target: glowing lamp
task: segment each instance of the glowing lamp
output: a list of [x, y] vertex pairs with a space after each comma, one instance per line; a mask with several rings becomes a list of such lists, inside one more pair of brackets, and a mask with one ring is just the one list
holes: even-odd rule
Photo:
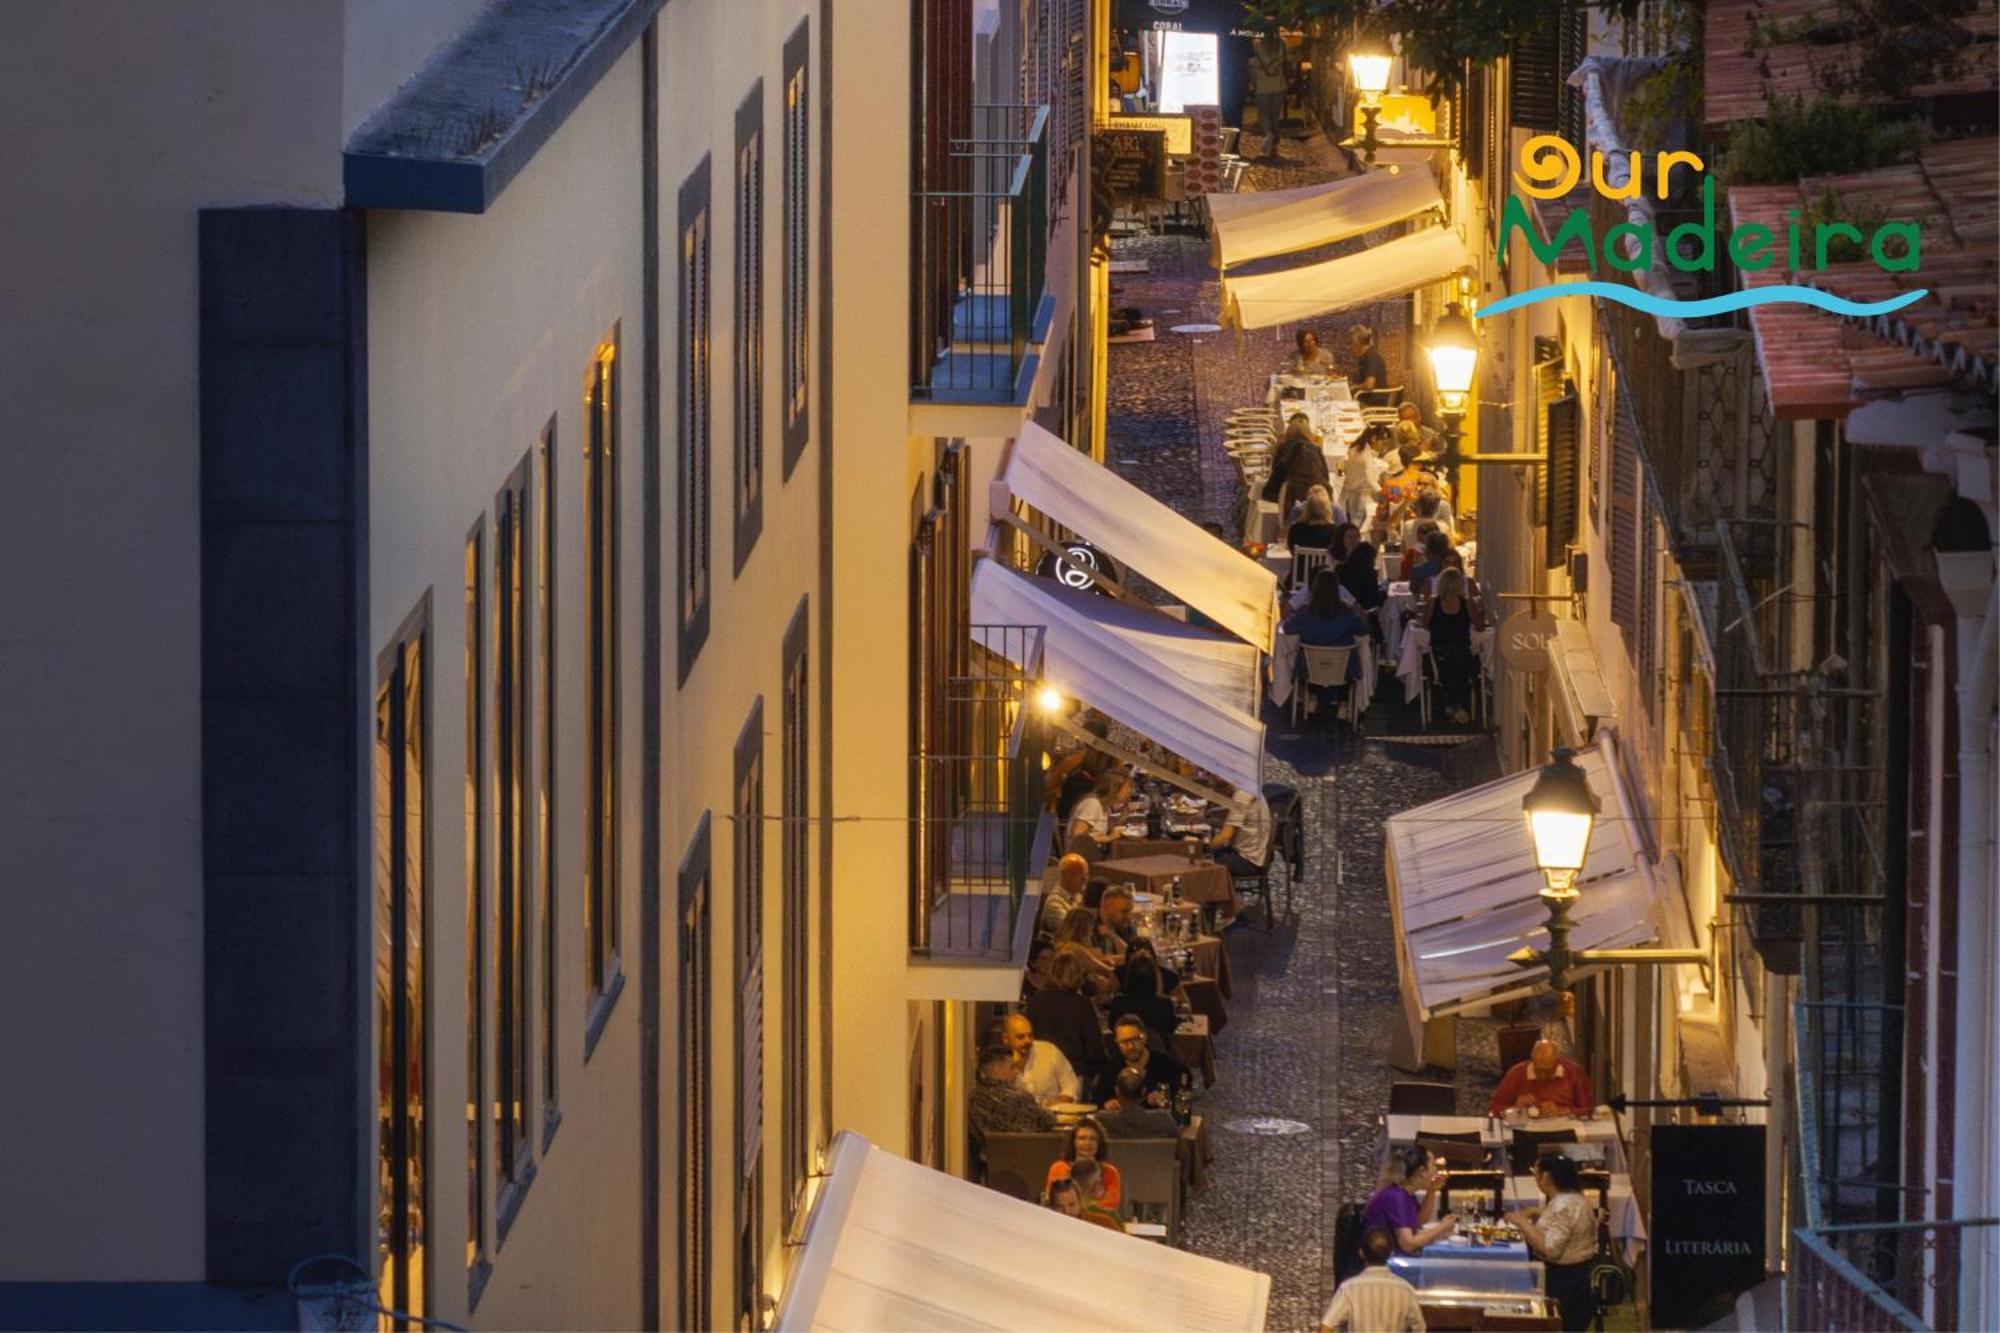
[[1549, 892], [1558, 895], [1573, 894], [1575, 882], [1583, 868], [1599, 804], [1584, 772], [1573, 762], [1573, 750], [1557, 747], [1551, 763], [1542, 768], [1536, 782], [1522, 802], [1537, 863], [1547, 881]]

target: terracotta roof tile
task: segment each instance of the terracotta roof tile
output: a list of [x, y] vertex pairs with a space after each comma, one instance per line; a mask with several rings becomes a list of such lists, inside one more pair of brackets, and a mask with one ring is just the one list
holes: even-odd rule
[[1918, 287], [1928, 290], [1926, 298], [1890, 316], [1858, 322], [1796, 303], [1752, 308], [1749, 315], [1774, 412], [1784, 418], [1844, 417], [1865, 395], [1951, 383], [1981, 361], [1990, 371], [2000, 346], [2000, 258], [1994, 247], [2000, 232], [2000, 138], [1933, 144], [1912, 163], [1838, 176], [1810, 177], [1796, 184], [1741, 186], [1728, 191], [1728, 209], [1733, 226], [1755, 221], [1771, 227], [1782, 241], [1788, 213], [1830, 189], [1848, 205], [1882, 212], [1889, 220], [1917, 219], [1923, 237], [1919, 270], [1913, 273], [1889, 273], [1868, 260], [1814, 267], [1810, 237], [1802, 237], [1803, 268], [1789, 273], [1779, 266], [1741, 276], [1746, 289], [1788, 282], [1817, 287], [1856, 301], [1879, 301]]
[[[1833, 0], [1711, 0], [1705, 14], [1704, 65], [1705, 119], [1710, 126], [1763, 117], [1770, 98], [1800, 96], [1809, 102], [1825, 95], [1821, 82], [1823, 75], [1848, 76], [1858, 55], [1841, 41], [1762, 41], [1774, 32], [1788, 36], [1801, 35], [1814, 24], [1825, 24], [1826, 35], [1837, 36], [1842, 13]], [[1991, 93], [2000, 72], [2000, 49], [1994, 42], [2000, 31], [2000, 7], [1992, 0], [1979, 0], [1971, 12], [1955, 20], [1973, 35], [1960, 68], [1950, 79], [1912, 88], [1913, 96], [1928, 97]], [[1867, 100], [1851, 94], [1840, 100]]]

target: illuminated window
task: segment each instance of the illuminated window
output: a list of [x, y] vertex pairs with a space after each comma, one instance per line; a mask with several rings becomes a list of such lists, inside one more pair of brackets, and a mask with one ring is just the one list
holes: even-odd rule
[[586, 1055], [601, 1028], [622, 980], [619, 969], [618, 798], [618, 570], [618, 462], [617, 339], [615, 332], [596, 352], [586, 381], [584, 475], [586, 629], [584, 639], [585, 727], [584, 857], [587, 980], [594, 1007], [586, 1031]]
[[[421, 1318], [429, 1310], [424, 1249], [428, 1233], [429, 1134], [425, 1123], [430, 1071], [426, 1035], [428, 980], [424, 948], [427, 868], [428, 728], [426, 670], [429, 594], [378, 659], [374, 722], [373, 813], [374, 852], [373, 981], [375, 995], [377, 1135], [377, 1300], [390, 1309]], [[414, 1325], [398, 1319], [384, 1326], [400, 1330]]]
[[734, 460], [734, 568], [740, 573], [761, 531], [763, 484], [764, 359], [763, 168], [763, 83], [759, 80], [738, 110], [736, 122], [735, 193]]
[[557, 652], [555, 579], [556, 525], [556, 421], [552, 416], [535, 447], [540, 471], [540, 503], [536, 526], [539, 650], [536, 675], [540, 749], [536, 847], [540, 886], [539, 920], [541, 947], [541, 1037], [543, 1136], [545, 1150], [560, 1119], [558, 1097], [556, 950], [558, 914], [555, 903], [558, 868], [554, 819], [556, 735], [556, 658]]
[[531, 1132], [531, 1046], [529, 964], [531, 954], [526, 877], [528, 841], [527, 791], [529, 658], [526, 552], [529, 534], [528, 491], [533, 460], [524, 458], [495, 501], [493, 573], [495, 763], [493, 794], [495, 886], [494, 973], [496, 980], [496, 1091], [494, 1113], [499, 1170], [507, 1184], [496, 1218], [503, 1239], [534, 1169]]
[[679, 400], [677, 453], [678, 509], [678, 678], [684, 683], [708, 635], [711, 556], [710, 519], [710, 164], [706, 156], [679, 189], [679, 343], [677, 377]]
[[485, 831], [483, 789], [485, 768], [484, 683], [483, 521], [469, 536], [464, 547], [464, 716], [466, 749], [464, 783], [467, 1107], [465, 1119], [468, 1157], [467, 1228], [468, 1305], [475, 1309], [489, 1269], [486, 1259], [487, 1154], [481, 1109], [486, 1095], [485, 1056]]

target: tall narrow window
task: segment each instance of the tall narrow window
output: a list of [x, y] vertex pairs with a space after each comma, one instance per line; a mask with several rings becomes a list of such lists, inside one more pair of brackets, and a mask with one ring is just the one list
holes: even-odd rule
[[486, 1099], [485, 1022], [485, 814], [483, 796], [485, 766], [483, 552], [483, 522], [468, 536], [464, 550], [464, 629], [463, 662], [465, 752], [464, 803], [466, 1030], [467, 1232], [468, 1308], [475, 1308], [490, 1268], [486, 1258], [487, 1152], [482, 1107]]
[[585, 404], [586, 435], [584, 488], [586, 583], [585, 686], [586, 763], [585, 820], [585, 902], [588, 981], [594, 1007], [586, 1031], [586, 1054], [600, 1032], [621, 980], [619, 969], [618, 800], [617, 697], [618, 619], [617, 340], [615, 333], [596, 351], [586, 383]]
[[807, 1007], [809, 961], [808, 920], [810, 881], [808, 639], [808, 602], [802, 597], [785, 635], [781, 667], [783, 696], [781, 727], [781, 935], [782, 1195], [787, 1229], [801, 1201], [809, 1169]]
[[763, 483], [764, 362], [763, 165], [763, 84], [760, 78], [738, 110], [736, 120], [735, 199], [734, 456], [735, 460], [734, 569], [740, 573], [761, 531]]
[[679, 529], [678, 570], [679, 680], [684, 683], [708, 635], [711, 539], [710, 530], [710, 163], [706, 156], [679, 189], [679, 280], [678, 449]]
[[531, 1109], [530, 967], [531, 946], [526, 885], [529, 652], [526, 626], [528, 598], [525, 552], [529, 531], [527, 496], [533, 460], [524, 458], [495, 501], [493, 558], [495, 742], [493, 810], [495, 826], [495, 975], [497, 986], [496, 1096], [494, 1110], [499, 1169], [507, 1184], [496, 1218], [503, 1239], [533, 1171], [533, 1148], [529, 1129]]
[[698, 1330], [711, 1327], [709, 1290], [711, 1218], [710, 1157], [712, 1094], [710, 1080], [711, 1037], [710, 829], [708, 816], [704, 813], [678, 874], [679, 1055], [677, 1071], [679, 1147], [677, 1178], [680, 1213], [678, 1236], [679, 1329]]
[[539, 712], [539, 781], [536, 848], [540, 884], [539, 921], [541, 944], [541, 1033], [543, 1144], [545, 1151], [560, 1120], [558, 1093], [557, 911], [555, 902], [558, 866], [554, 816], [556, 752], [556, 671], [557, 651], [555, 579], [557, 492], [556, 420], [552, 416], [536, 445], [540, 475], [539, 513], [536, 527], [539, 651], [535, 677]]
[[763, 703], [758, 699], [735, 744], [734, 841], [737, 1072], [735, 1089], [738, 1112], [735, 1159], [737, 1166], [737, 1313], [739, 1326], [760, 1327], [763, 1086], [763, 923], [764, 872]]
[[[428, 721], [426, 672], [429, 594], [379, 657], [375, 705], [373, 966], [377, 1055], [377, 1277], [380, 1304], [418, 1319], [428, 1312], [425, 1245], [428, 1233], [429, 1138], [426, 1119], [430, 1066], [426, 1019], [428, 1002], [426, 896], [428, 860]], [[396, 1319], [388, 1326], [399, 1331], [414, 1326], [413, 1320]]]
[[809, 51], [809, 21], [802, 21], [784, 45], [783, 178], [783, 302], [784, 368], [783, 471], [788, 479], [809, 438], [809, 410], [810, 302], [809, 298], [810, 150], [807, 74]]

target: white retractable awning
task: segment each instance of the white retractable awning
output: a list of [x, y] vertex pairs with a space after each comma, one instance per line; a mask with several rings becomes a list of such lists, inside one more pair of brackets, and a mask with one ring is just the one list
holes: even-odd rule
[[1276, 618], [1276, 579], [1272, 572], [1034, 423], [1026, 423], [1012, 443], [1001, 475], [1011, 495], [1084, 539], [1265, 653], [1273, 646]]
[[972, 576], [971, 615], [973, 639], [999, 654], [1021, 653], [1021, 636], [1004, 632], [1002, 626], [1044, 625], [1042, 671], [1053, 685], [1185, 759], [1241, 787], [1260, 788], [1264, 727], [1256, 710], [1254, 650], [1211, 634], [1155, 616], [1095, 594], [1078, 594], [1050, 580], [1023, 575], [989, 559], [978, 561]]
[[1570, 617], [1556, 620], [1557, 632], [1549, 637], [1545, 644], [1557, 688], [1553, 691], [1566, 732], [1575, 744], [1588, 743], [1598, 728], [1616, 723], [1616, 705], [1604, 683], [1586, 623]]
[[1443, 201], [1428, 172], [1413, 170], [1383, 170], [1292, 190], [1209, 195], [1213, 263], [1220, 268], [1312, 248], [1357, 236], [1443, 206]]
[[[1089, 1328], [1154, 1333], [1161, 1329], [1262, 1331], [1270, 1294], [1270, 1276], [1070, 1218], [887, 1152], [848, 1130], [833, 1143], [829, 1174], [812, 1209], [801, 1252], [776, 1320], [779, 1331], [1036, 1330]], [[1089, 1274], [1088, 1281], [1040, 1280], [1058, 1273]]]
[[[1546, 909], [1537, 896], [1545, 882], [1535, 860], [1521, 803], [1540, 771], [1532, 768], [1398, 814], [1385, 821], [1386, 868], [1406, 1011], [1412, 1026], [1471, 1007], [1535, 993], [1546, 984], [1546, 969], [1516, 967], [1507, 956], [1525, 945], [1546, 946]], [[1633, 804], [1617, 763], [1614, 737], [1608, 733], [1574, 757], [1601, 802], [1574, 908], [1571, 946], [1576, 949], [1638, 946], [1657, 938], [1652, 916], [1656, 867], [1644, 855]]]
[[1319, 317], [1404, 294], [1472, 267], [1472, 258], [1454, 227], [1433, 227], [1377, 245], [1356, 254], [1273, 273], [1231, 278], [1225, 284], [1222, 302], [1222, 321], [1243, 329], [1254, 329]]

